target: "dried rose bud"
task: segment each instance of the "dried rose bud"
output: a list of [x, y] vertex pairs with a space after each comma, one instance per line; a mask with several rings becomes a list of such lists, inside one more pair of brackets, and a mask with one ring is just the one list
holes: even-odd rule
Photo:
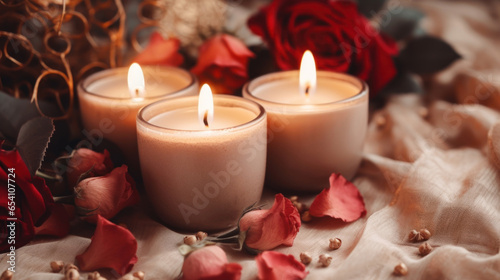
[[312, 220], [312, 216], [310, 215], [309, 211], [305, 211], [301, 216], [302, 221], [308, 223], [306, 222], [310, 222]]
[[326, 267], [330, 265], [332, 261], [332, 257], [330, 255], [326, 254], [323, 254], [319, 256], [319, 260], [318, 263], [322, 265], [320, 266]]
[[197, 241], [197, 239], [195, 235], [189, 235], [184, 237], [184, 244], [188, 245], [192, 245], [196, 243]]
[[139, 279], [140, 280], [144, 280], [145, 276], [145, 273], [142, 271], [136, 271], [138, 272], [134, 272], [133, 275], [135, 277]]
[[433, 248], [428, 242], [424, 242], [421, 246], [420, 244], [419, 251], [422, 256], [425, 256], [430, 253], [433, 249]]
[[342, 244], [342, 243], [341, 239], [337, 238], [333, 238], [335, 239], [329, 239], [329, 248], [333, 250], [336, 250], [340, 248]]
[[5, 270], [2, 274], [1, 273], [0, 280], [10, 280], [12, 279], [14, 274], [13, 272], [9, 270]]
[[57, 273], [61, 271], [64, 267], [64, 262], [62, 261], [52, 261], [50, 264], [50, 265], [52, 272]]
[[312, 259], [311, 255], [309, 254], [311, 253], [306, 252], [302, 252], [300, 255], [300, 259], [302, 263], [306, 265], [310, 263], [311, 263]]
[[420, 229], [419, 233], [421, 237], [421, 240], [428, 240], [431, 236], [431, 234], [429, 230], [425, 229]]
[[204, 240], [204, 239], [209, 235], [205, 232], [200, 231], [196, 233], [196, 237], [198, 241]]
[[415, 242], [417, 241], [421, 238], [419, 232], [413, 229], [409, 234], [408, 238], [410, 242]]
[[71, 268], [65, 273], [65, 280], [78, 280], [80, 277], [80, 275], [77, 269]]
[[407, 275], [408, 271], [408, 270], [407, 266], [403, 263], [400, 263], [394, 267], [394, 272], [393, 270], [394, 275], [398, 276], [402, 276]]
[[298, 196], [292, 196], [289, 198], [292, 203], [295, 202], [299, 201], [298, 200]]
[[89, 280], [97, 280], [101, 277], [99, 272], [95, 271], [91, 273], [90, 273], [87, 278]]

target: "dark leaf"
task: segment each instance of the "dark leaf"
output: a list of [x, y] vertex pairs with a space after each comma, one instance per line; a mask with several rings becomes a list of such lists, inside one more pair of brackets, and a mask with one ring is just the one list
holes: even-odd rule
[[361, 13], [368, 18], [371, 18], [379, 12], [385, 4], [386, 0], [358, 0], [358, 8], [360, 13]]
[[[15, 143], [22, 125], [29, 120], [34, 118], [40, 116], [35, 104], [31, 103], [30, 100], [24, 99], [17, 99], [3, 92], [0, 92], [0, 131], [2, 135], [13, 143]], [[40, 106], [44, 112], [52, 112], [57, 111], [57, 108], [53, 105], [40, 101]]]
[[417, 30], [420, 20], [425, 16], [422, 12], [418, 10], [406, 7], [402, 7], [398, 9], [389, 10], [385, 13], [381, 13], [377, 21], [381, 31], [382, 32], [388, 35], [396, 41], [408, 39], [410, 37], [414, 36], [418, 29]]
[[423, 93], [423, 89], [421, 85], [413, 75], [407, 72], [399, 72], [397, 76], [388, 84], [380, 94], [382, 95], [386, 95], [398, 93]]
[[422, 74], [429, 74], [438, 72], [445, 69], [455, 61], [461, 57], [448, 43], [438, 38], [430, 36], [423, 36], [409, 41], [407, 45], [400, 55], [399, 60], [403, 66], [413, 73]]
[[36, 172], [40, 167], [45, 154], [45, 151], [47, 147], [54, 130], [54, 126], [51, 119], [44, 117], [37, 117], [26, 122], [20, 129], [16, 144], [18, 150], [32, 176], [34, 176]]

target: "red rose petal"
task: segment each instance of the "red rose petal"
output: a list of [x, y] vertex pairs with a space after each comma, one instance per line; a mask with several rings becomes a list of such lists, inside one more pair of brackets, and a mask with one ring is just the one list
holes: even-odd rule
[[286, 279], [288, 280], [303, 279], [307, 276], [309, 272], [305, 270], [305, 266], [294, 258], [293, 255], [286, 255], [278, 252], [272, 251], [265, 251], [257, 256], [255, 260], [256, 260], [258, 268], [258, 275], [259, 279], [263, 279], [267, 280], [272, 279]]
[[76, 257], [79, 266], [82, 271], [91, 271], [103, 268], [111, 268], [121, 275], [128, 273], [137, 261], [136, 253], [137, 249], [137, 242], [135, 238], [129, 230], [125, 228], [112, 223], [99, 215], [98, 214], [97, 222], [97, 226], [93, 237], [90, 244], [84, 252]]
[[182, 64], [184, 60], [183, 56], [178, 52], [180, 45], [180, 41], [176, 38], [172, 38], [164, 39], [162, 35], [155, 31], [151, 36], [148, 46], [135, 57], [133, 61], [138, 63], [142, 65], [165, 65], [178, 66]]
[[55, 203], [52, 209], [51, 214], [47, 220], [40, 226], [35, 228], [35, 235], [46, 235], [58, 237], [62, 237], [66, 236], [69, 232], [70, 226], [70, 222], [73, 216], [69, 211], [67, 211], [66, 207], [73, 207], [69, 205], [64, 205], [59, 203]]
[[219, 246], [206, 246], [191, 253], [187, 256], [182, 267], [183, 277], [184, 280], [214, 280], [218, 279], [227, 280], [240, 280], [242, 268], [240, 264], [234, 263], [228, 263], [226, 253]]
[[342, 175], [333, 173], [330, 177], [330, 188], [324, 189], [321, 193], [317, 195], [310, 207], [309, 212], [312, 216], [318, 217], [327, 216], [340, 219], [346, 222], [351, 222], [356, 220], [367, 213], [366, 211], [363, 199], [355, 185], [345, 179]]

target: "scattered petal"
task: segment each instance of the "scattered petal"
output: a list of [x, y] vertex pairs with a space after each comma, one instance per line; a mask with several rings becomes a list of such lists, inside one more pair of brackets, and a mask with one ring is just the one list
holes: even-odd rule
[[272, 251], [266, 251], [259, 254], [256, 258], [258, 269], [258, 275], [259, 279], [288, 279], [286, 280], [304, 279], [309, 272], [305, 270], [305, 266], [294, 258], [293, 255], [286, 255], [278, 252]]
[[82, 271], [93, 271], [102, 268], [110, 268], [115, 270], [118, 274], [122, 275], [129, 272], [137, 261], [136, 253], [137, 249], [137, 241], [130, 231], [122, 227], [112, 223], [99, 215], [97, 217], [97, 226], [93, 237], [90, 244], [84, 252], [76, 257], [79, 266]]
[[65, 236], [69, 233], [70, 226], [70, 222], [74, 216], [72, 210], [73, 206], [69, 205], [59, 204], [61, 203], [55, 203], [52, 209], [51, 215], [49, 217], [41, 226], [35, 228], [35, 235], [44, 235], [53, 236], [61, 238]]
[[176, 38], [170, 38], [164, 39], [162, 35], [158, 32], [154, 32], [151, 36], [148, 46], [135, 57], [133, 61], [142, 65], [165, 65], [178, 66], [182, 64], [184, 60], [183, 56], [179, 53], [180, 41]]
[[329, 216], [335, 218], [340, 219], [346, 222], [351, 222], [356, 220], [366, 214], [366, 211], [363, 198], [354, 184], [348, 181], [340, 174], [332, 174], [330, 178], [330, 188], [323, 190], [314, 200], [309, 210], [310, 214], [315, 217]]
[[209, 280], [213, 279], [232, 280], [237, 280], [241, 278], [241, 272], [242, 268], [240, 264], [234, 263], [228, 263], [226, 254], [219, 246], [207, 246], [194, 251], [187, 256], [182, 267], [183, 277], [184, 280]]

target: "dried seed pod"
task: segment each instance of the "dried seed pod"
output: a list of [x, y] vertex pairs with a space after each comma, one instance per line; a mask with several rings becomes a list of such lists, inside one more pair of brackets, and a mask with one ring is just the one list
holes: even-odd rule
[[78, 280], [80, 277], [80, 275], [77, 269], [71, 268], [70, 269], [66, 271], [65, 275], [65, 279], [68, 280]]
[[198, 241], [204, 240], [204, 239], [209, 235], [205, 232], [200, 231], [196, 233], [196, 237]]
[[302, 221], [308, 223], [306, 222], [310, 222], [312, 220], [312, 216], [310, 215], [309, 211], [305, 211], [301, 216]]
[[394, 275], [398, 276], [402, 276], [407, 275], [408, 271], [408, 270], [407, 266], [403, 263], [400, 263], [394, 267], [394, 272], [393, 270]]
[[133, 275], [135, 277], [139, 279], [140, 280], [144, 280], [145, 276], [145, 273], [142, 271], [136, 271], [138, 272], [134, 272]]
[[67, 271], [68, 272], [71, 269], [76, 269], [74, 270], [79, 271], [78, 267], [71, 263], [69, 263], [65, 265], [64, 267], [64, 271], [65, 275]]
[[9, 280], [13, 279], [14, 272], [13, 274], [13, 272], [9, 270], [6, 270], [1, 274], [0, 279], [1, 280]]
[[430, 253], [433, 249], [433, 247], [427, 242], [425, 242], [419, 246], [419, 253], [423, 256], [425, 256]]
[[420, 235], [418, 231], [414, 229], [410, 231], [408, 238], [410, 242], [415, 242], [419, 240], [420, 239]]
[[300, 259], [302, 263], [306, 265], [310, 263], [311, 263], [312, 259], [311, 255], [309, 254], [311, 253], [306, 252], [302, 252], [300, 255]]
[[323, 254], [319, 256], [319, 260], [318, 262], [321, 266], [326, 267], [330, 265], [332, 261], [332, 257], [330, 255], [326, 254]]
[[101, 277], [99, 272], [95, 271], [91, 273], [90, 273], [87, 278], [89, 280], [97, 280]]
[[340, 248], [342, 244], [342, 243], [341, 239], [337, 238], [332, 238], [334, 239], [329, 239], [329, 248], [333, 250], [336, 250]]
[[50, 265], [52, 272], [57, 273], [61, 271], [64, 267], [64, 262], [62, 261], [52, 261], [50, 264]]
[[184, 244], [188, 245], [192, 245], [196, 243], [197, 241], [197, 237], [194, 235], [189, 235], [184, 237]]
[[299, 201], [298, 200], [298, 196], [292, 196], [289, 198], [292, 203], [295, 202]]
[[420, 229], [419, 233], [421, 237], [421, 240], [428, 240], [431, 236], [431, 234], [429, 230], [425, 229]]

